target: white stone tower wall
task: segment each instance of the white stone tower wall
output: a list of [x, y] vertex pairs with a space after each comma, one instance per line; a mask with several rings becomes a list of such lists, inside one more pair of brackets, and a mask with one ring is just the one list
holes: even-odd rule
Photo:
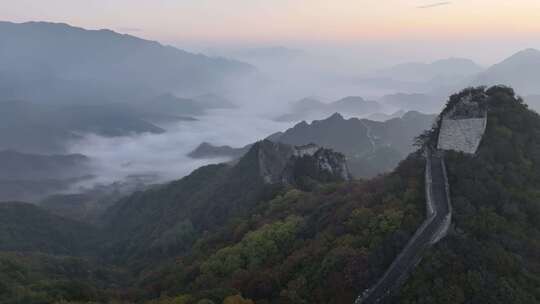
[[487, 117], [482, 118], [453, 119], [443, 118], [440, 130], [438, 142], [438, 149], [443, 150], [451, 150], [473, 154], [476, 153], [486, 129], [487, 121]]

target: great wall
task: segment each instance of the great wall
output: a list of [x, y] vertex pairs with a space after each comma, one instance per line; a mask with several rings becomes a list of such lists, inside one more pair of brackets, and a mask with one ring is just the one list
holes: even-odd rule
[[446, 236], [450, 227], [452, 219], [452, 206], [450, 198], [450, 190], [444, 158], [444, 151], [451, 150], [471, 154], [476, 153], [486, 129], [487, 123], [487, 110], [481, 108], [473, 101], [471, 96], [465, 96], [456, 107], [443, 116], [438, 127], [437, 149], [426, 148], [425, 157], [426, 161], [425, 172], [426, 212], [426, 219], [383, 275], [371, 288], [364, 291], [356, 300], [355, 304], [383, 303], [388, 300], [394, 295], [419, 263], [427, 250]]

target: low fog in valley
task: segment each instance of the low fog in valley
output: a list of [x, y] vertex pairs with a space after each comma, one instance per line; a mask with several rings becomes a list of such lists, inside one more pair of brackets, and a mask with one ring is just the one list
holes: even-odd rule
[[319, 0], [256, 1], [162, 0], [91, 0], [0, 0], [0, 304], [427, 304], [540, 304], [540, 1]]
[[[209, 47], [197, 54], [108, 30], [87, 30], [65, 24], [2, 22], [0, 26], [0, 35], [3, 39], [0, 69], [4, 121], [0, 123], [0, 132], [6, 140], [0, 144], [1, 150], [40, 155], [62, 155], [75, 154], [87, 157], [82, 171], [69, 179], [52, 177], [58, 184], [46, 186], [31, 178], [36, 189], [10, 189], [16, 181], [6, 177], [0, 197], [7, 199], [28, 198], [35, 201], [56, 193], [74, 193], [91, 190], [95, 186], [136, 182], [140, 185], [161, 183], [177, 179], [204, 165], [232, 160], [231, 155], [214, 155], [210, 158], [195, 158], [187, 156], [203, 143], [241, 148], [278, 132], [282, 132], [303, 121], [323, 120], [338, 112], [345, 118], [359, 118], [382, 122], [401, 117], [410, 110], [432, 115], [441, 111], [447, 95], [462, 87], [480, 84], [496, 84], [500, 81], [513, 84], [521, 94], [529, 95], [533, 108], [538, 100], [533, 66], [540, 63], [540, 52], [532, 49], [524, 50], [494, 65], [479, 64], [470, 59], [453, 57], [419, 60], [413, 55], [409, 61], [401, 56], [373, 52], [374, 45], [338, 51], [314, 46], [310, 49], [283, 46]], [[531, 77], [519, 77], [523, 64], [530, 64]], [[384, 173], [389, 166], [385, 165], [375, 172]], [[364, 60], [370, 57], [382, 60]]]

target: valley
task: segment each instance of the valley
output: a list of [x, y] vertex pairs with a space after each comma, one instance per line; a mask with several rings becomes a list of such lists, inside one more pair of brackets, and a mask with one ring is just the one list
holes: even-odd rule
[[290, 1], [270, 3], [178, 1], [50, 1], [27, 0], [2, 4], [0, 20], [0, 304], [481, 304], [540, 304], [540, 114], [540, 45], [534, 37], [539, 30], [534, 14], [540, 7], [524, 0], [502, 4], [474, 2], [414, 3], [403, 1], [363, 3]]

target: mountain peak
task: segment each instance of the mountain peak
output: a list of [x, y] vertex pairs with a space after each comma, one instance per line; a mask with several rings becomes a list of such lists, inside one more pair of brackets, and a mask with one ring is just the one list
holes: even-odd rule
[[337, 112], [333, 114], [326, 119], [324, 120], [331, 121], [341, 121], [345, 120], [343, 116], [339, 113]]
[[492, 68], [510, 67], [514, 67], [517, 65], [521, 66], [522, 65], [536, 64], [540, 64], [540, 51], [532, 48], [528, 48], [518, 52], [507, 58], [501, 62], [497, 64]]
[[240, 160], [239, 164], [242, 168], [248, 163], [253, 164], [253, 159], [255, 156], [259, 174], [265, 184], [275, 184], [282, 183], [286, 185], [295, 185], [301, 187], [307, 186], [306, 183], [348, 180], [350, 176], [344, 155], [333, 151], [329, 149], [322, 148], [314, 144], [310, 144], [302, 146], [293, 146], [281, 143], [277, 143], [267, 140], [256, 142], [252, 147], [249, 153]]

